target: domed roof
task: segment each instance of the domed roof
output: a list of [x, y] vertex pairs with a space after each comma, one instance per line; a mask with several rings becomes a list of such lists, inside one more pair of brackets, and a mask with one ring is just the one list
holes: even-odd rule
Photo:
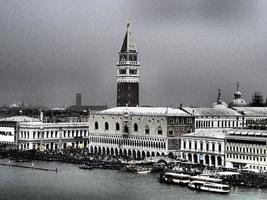
[[239, 99], [234, 99], [229, 103], [229, 107], [243, 107], [247, 106], [247, 104], [244, 99], [238, 98]]
[[229, 107], [242, 107], [247, 106], [247, 104], [245, 100], [241, 98], [242, 94], [239, 90], [239, 84], [237, 81], [237, 89], [235, 93], [234, 94], [234, 99], [229, 103]]
[[219, 88], [218, 92], [218, 96], [217, 101], [212, 104], [212, 108], [227, 108], [228, 106], [225, 102], [221, 100], [221, 93]]

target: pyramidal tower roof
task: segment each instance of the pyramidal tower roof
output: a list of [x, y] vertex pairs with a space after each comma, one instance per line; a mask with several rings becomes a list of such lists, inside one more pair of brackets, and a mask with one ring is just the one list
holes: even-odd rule
[[130, 23], [128, 21], [127, 24], [127, 28], [125, 36], [123, 42], [120, 52], [137, 52], [135, 44], [133, 39], [132, 34], [129, 27], [130, 27]]

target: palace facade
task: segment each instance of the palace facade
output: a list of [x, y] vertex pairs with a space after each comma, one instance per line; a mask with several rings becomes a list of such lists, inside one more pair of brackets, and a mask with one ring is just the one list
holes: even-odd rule
[[94, 113], [91, 113], [89, 121], [89, 148], [92, 153], [106, 155], [123, 155], [141, 159], [142, 158], [151, 156], [168, 155], [175, 155], [180, 147], [180, 136], [194, 131], [194, 117], [179, 109], [156, 107], [117, 107]]

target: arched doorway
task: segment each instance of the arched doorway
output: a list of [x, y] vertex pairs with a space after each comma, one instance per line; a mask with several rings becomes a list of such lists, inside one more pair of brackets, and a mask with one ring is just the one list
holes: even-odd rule
[[158, 152], [157, 151], [156, 156], [160, 156], [160, 153]]
[[140, 158], [144, 159], [146, 155], [144, 151], [142, 151], [142, 157]]
[[173, 158], [174, 157], [173, 152], [170, 152], [168, 155], [169, 158]]
[[141, 154], [139, 150], [137, 152], [137, 159], [141, 159]]
[[118, 156], [118, 152], [119, 153], [117, 148], [115, 148], [115, 156]]
[[150, 153], [151, 152], [147, 151], [147, 157], [150, 157]]
[[198, 158], [197, 154], [193, 154], [194, 162], [194, 163], [198, 163]]
[[110, 155], [110, 150], [107, 146], [107, 155]]
[[126, 156], [127, 156], [127, 150], [125, 148], [123, 151], [123, 155]]
[[137, 157], [136, 152], [137, 151], [133, 150], [133, 156], [135, 160]]
[[106, 151], [105, 152], [105, 147], [102, 147], [102, 154], [105, 155]]
[[218, 156], [217, 158], [217, 162], [218, 166], [222, 166], [222, 160], [221, 156]]
[[114, 150], [115, 149], [111, 148], [111, 155], [114, 155]]
[[129, 148], [128, 152], [128, 156], [132, 156], [131, 151]]
[[98, 147], [98, 154], [101, 155], [101, 147]]
[[151, 156], [154, 157], [155, 156], [155, 152], [152, 152]]
[[[93, 146], [91, 146], [90, 149], [90, 153], [94, 153], [93, 150]], [[66, 144], [66, 143], [65, 142], [65, 144]]]
[[92, 153], [97, 154], [97, 147], [95, 145], [94, 150], [94, 152]]
[[123, 154], [123, 150], [121, 149], [119, 149], [119, 155], [121, 156]]
[[192, 157], [191, 153], [188, 153], [188, 161], [192, 162]]
[[209, 165], [209, 156], [207, 155], [205, 155], [205, 165]]
[[211, 165], [214, 166], [215, 166], [215, 156], [213, 154], [211, 157]]

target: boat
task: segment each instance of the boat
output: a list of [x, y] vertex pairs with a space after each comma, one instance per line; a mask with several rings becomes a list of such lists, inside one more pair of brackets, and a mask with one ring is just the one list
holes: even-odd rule
[[136, 169], [136, 173], [139, 174], [145, 174], [150, 173], [152, 169], [150, 168], [141, 167], [137, 167]]
[[191, 188], [196, 190], [200, 190], [204, 191], [220, 193], [225, 194], [230, 192], [230, 188], [229, 185], [219, 183], [209, 182], [199, 180], [195, 180], [193, 181], [192, 181], [187, 185]]
[[191, 176], [187, 174], [172, 172], [167, 172], [165, 173], [160, 175], [160, 182], [171, 183], [171, 184], [188, 185], [190, 182], [190, 178]]
[[188, 186], [193, 189], [207, 191], [211, 192], [224, 193], [229, 193], [230, 191], [230, 186], [227, 184], [222, 184], [222, 182], [223, 180], [219, 178], [215, 178], [207, 176], [193, 176], [189, 179], [191, 180]]
[[79, 166], [80, 169], [89, 170], [91, 170], [95, 167], [87, 165], [82, 165], [84, 166]]

